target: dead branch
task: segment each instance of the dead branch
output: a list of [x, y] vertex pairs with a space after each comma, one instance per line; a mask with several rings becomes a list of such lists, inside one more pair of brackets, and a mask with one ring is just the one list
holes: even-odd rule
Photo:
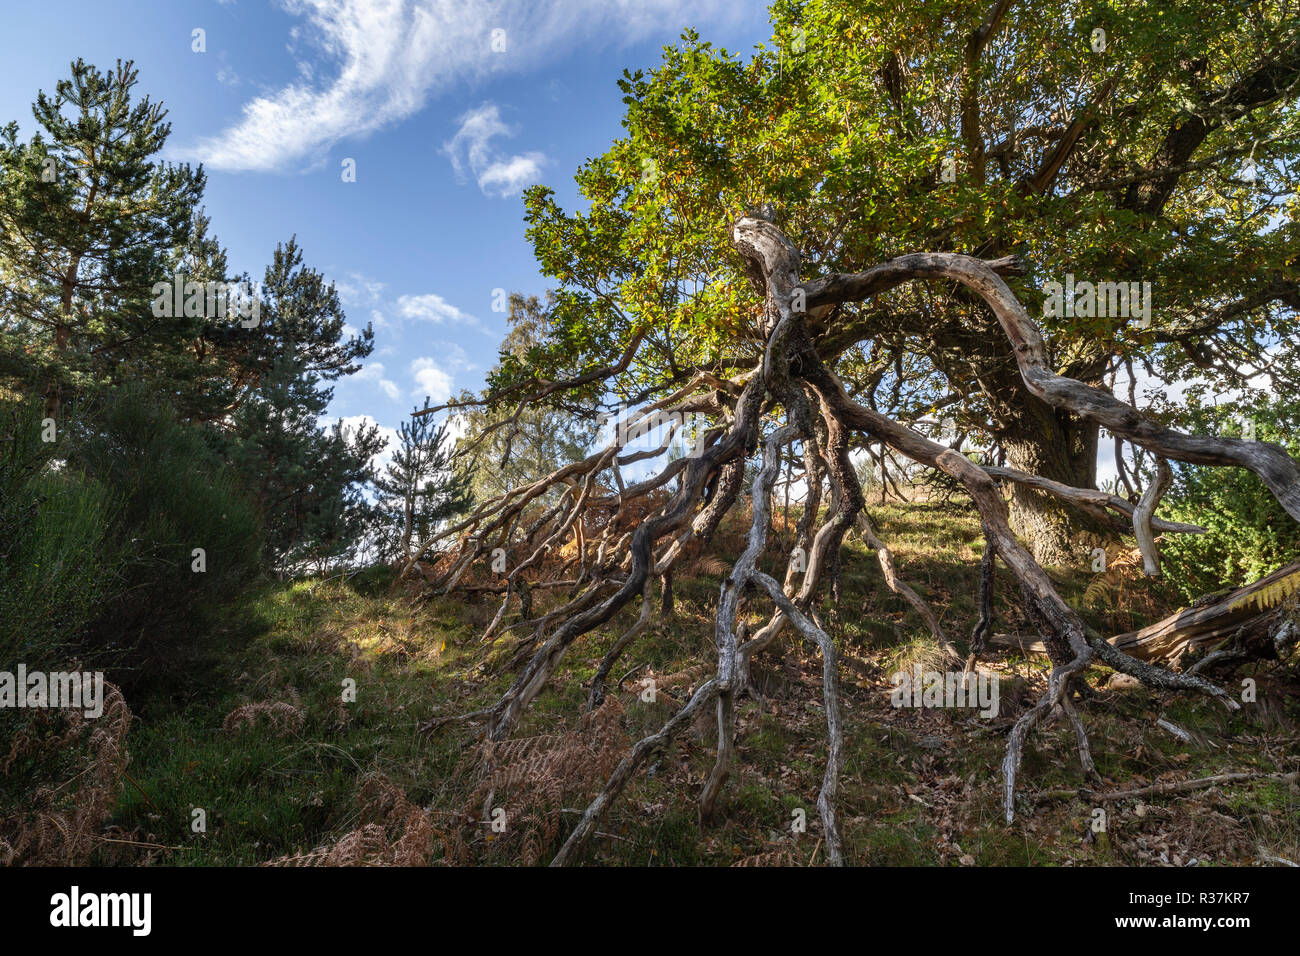
[[1294, 787], [1297, 781], [1297, 773], [1234, 772], [1221, 774], [1184, 781], [1156, 784], [1126, 790], [1099, 792], [1087, 788], [1061, 789], [1025, 794], [1026, 799], [1037, 802], [1077, 798], [1089, 804], [1105, 803], [1185, 792], [1232, 783], [1265, 780], [1280, 780], [1288, 782]]
[[[717, 377], [698, 370], [685, 386], [632, 415], [634, 427], [649, 426], [661, 410], [708, 409], [720, 420], [696, 454], [670, 462], [647, 480], [627, 487], [618, 467], [658, 453], [620, 454], [619, 439], [584, 459], [488, 503], [440, 538], [469, 533], [454, 550], [446, 580], [450, 589], [489, 545], [507, 547], [521, 519], [538, 511], [544, 494], [561, 500], [529, 525], [520, 552], [529, 555], [508, 575], [497, 627], [515, 584], [542, 587], [548, 553], [572, 531], [576, 550], [559, 571], [579, 568], [573, 583], [587, 588], [557, 609], [528, 622], [539, 645], [497, 702], [468, 716], [433, 721], [484, 719], [490, 740], [505, 740], [575, 640], [614, 619], [639, 596], [642, 612], [605, 657], [590, 690], [592, 702], [602, 695], [610, 668], [647, 625], [652, 611], [650, 575], [666, 582], [689, 544], [707, 540], [739, 499], [746, 464], [762, 446], [762, 460], [751, 490], [748, 542], [721, 586], [715, 620], [716, 672], [660, 730], [640, 740], [620, 762], [556, 855], [554, 864], [570, 863], [649, 754], [669, 744], [707, 705], [715, 705], [718, 728], [717, 760], [699, 798], [702, 821], [711, 816], [734, 759], [735, 699], [747, 689], [752, 656], [771, 646], [787, 625], [818, 644], [823, 657], [823, 692], [828, 724], [828, 760], [819, 801], [829, 862], [843, 862], [835, 801], [841, 762], [841, 717], [834, 641], [823, 622], [821, 601], [836, 600], [843, 537], [856, 524], [877, 554], [888, 586], [907, 600], [950, 653], [954, 653], [933, 609], [899, 578], [888, 549], [873, 535], [849, 452], [855, 444], [880, 442], [881, 459], [893, 454], [949, 475], [975, 504], [987, 540], [981, 573], [981, 619], [972, 640], [978, 652], [993, 616], [993, 562], [1000, 558], [1018, 585], [1021, 605], [1053, 664], [1045, 693], [1011, 728], [1003, 761], [1003, 807], [1009, 824], [1013, 818], [1016, 779], [1026, 739], [1038, 724], [1060, 713], [1071, 722], [1085, 774], [1095, 775], [1085, 726], [1072, 698], [1095, 660], [1161, 688], [1208, 694], [1235, 708], [1232, 695], [1196, 674], [1179, 674], [1150, 662], [1168, 655], [1171, 637], [1233, 631], [1300, 580], [1300, 565], [1184, 618], [1107, 641], [1089, 629], [1009, 528], [1006, 503], [995, 482], [1008, 480], [1039, 488], [1126, 528], [1130, 520], [1149, 574], [1159, 573], [1155, 533], [1199, 533], [1198, 526], [1162, 521], [1153, 515], [1173, 473], [1166, 460], [1247, 467], [1261, 478], [1291, 515], [1300, 520], [1300, 469], [1280, 447], [1265, 443], [1179, 433], [1155, 423], [1110, 394], [1054, 373], [1042, 335], [1001, 277], [1022, 272], [1014, 258], [986, 261], [951, 253], [913, 253], [857, 273], [800, 281], [800, 253], [775, 224], [744, 216], [733, 224], [731, 237], [762, 304], [763, 358], [758, 368], [722, 388]], [[1157, 457], [1158, 474], [1138, 504], [1090, 489], [1079, 489], [1007, 468], [988, 468], [851, 398], [817, 349], [810, 322], [823, 331], [842, 315], [839, 307], [917, 280], [955, 281], [986, 303], [1009, 340], [1025, 388], [1048, 404], [1094, 421]], [[772, 491], [789, 444], [801, 441], [808, 494], [795, 541], [809, 559], [801, 571], [788, 562], [781, 582], [757, 569], [767, 542]], [[741, 591], [753, 583], [774, 602], [770, 620], [749, 639], [737, 622]], [[554, 393], [549, 382], [519, 406]], [[824, 482], [830, 493], [824, 519], [819, 512]]]

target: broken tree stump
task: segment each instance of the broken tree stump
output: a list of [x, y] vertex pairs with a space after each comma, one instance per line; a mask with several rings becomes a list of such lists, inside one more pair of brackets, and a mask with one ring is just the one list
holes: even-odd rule
[[[1300, 594], [1300, 562], [1295, 562], [1257, 581], [1204, 604], [1194, 604], [1144, 628], [1111, 637], [1109, 643], [1129, 655], [1144, 661], [1177, 662], [1189, 651], [1207, 651], [1241, 632], [1246, 646], [1266, 644], [1274, 623], [1289, 599]], [[1014, 647], [1028, 653], [1046, 653], [1037, 635], [995, 634], [990, 642], [997, 646]]]

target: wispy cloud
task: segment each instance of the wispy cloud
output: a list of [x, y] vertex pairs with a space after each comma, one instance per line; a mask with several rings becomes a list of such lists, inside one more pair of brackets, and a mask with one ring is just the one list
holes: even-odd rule
[[355, 271], [350, 273], [348, 279], [336, 279], [332, 282], [344, 306], [356, 306], [377, 303], [385, 287], [385, 283], [371, 279], [364, 275]]
[[443, 150], [450, 158], [457, 176], [463, 178], [471, 170], [484, 194], [504, 198], [517, 195], [523, 187], [539, 182], [546, 157], [541, 152], [529, 152], [506, 157], [492, 141], [499, 137], [509, 137], [514, 133], [501, 119], [498, 107], [489, 102], [461, 116], [459, 129], [453, 138], [444, 144]]
[[216, 74], [217, 81], [224, 85], [234, 87], [240, 85], [241, 80], [238, 74], [231, 65], [227, 51], [220, 50], [217, 57], [218, 67]]
[[443, 340], [436, 343], [442, 363], [447, 368], [454, 371], [473, 371], [478, 367], [470, 361], [468, 354], [458, 343]]
[[[282, 0], [288, 13], [304, 18], [292, 31], [293, 55], [300, 66], [298, 80], [245, 103], [238, 123], [178, 154], [222, 171], [264, 171], [304, 169], [321, 163], [330, 148], [344, 139], [363, 136], [418, 112], [432, 95], [454, 81], [475, 80], [499, 71], [523, 71], [568, 52], [597, 43], [624, 43], [713, 19], [730, 6], [723, 0], [436, 0]], [[508, 160], [488, 177], [484, 189], [501, 190], [525, 176], [527, 155]], [[504, 43], [493, 43], [493, 30], [504, 30]]]

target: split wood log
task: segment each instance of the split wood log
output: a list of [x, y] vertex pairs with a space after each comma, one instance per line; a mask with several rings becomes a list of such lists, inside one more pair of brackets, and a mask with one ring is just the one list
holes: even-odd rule
[[[1300, 593], [1300, 562], [1296, 562], [1212, 602], [1183, 609], [1147, 627], [1115, 636], [1107, 640], [1113, 646], [1138, 660], [1176, 662], [1189, 651], [1209, 650], [1241, 631], [1245, 637], [1265, 635], [1276, 620], [1287, 598]], [[1046, 653], [1043, 642], [1035, 636], [1020, 634], [995, 634], [990, 642], [996, 646], [1015, 647], [1027, 653]]]
[[1287, 597], [1300, 592], [1300, 561], [1283, 568], [1212, 603], [1187, 608], [1145, 628], [1110, 638], [1109, 643], [1131, 656], [1144, 660], [1178, 661], [1188, 650], [1209, 649], [1244, 629], [1246, 635], [1265, 633], [1276, 618]]

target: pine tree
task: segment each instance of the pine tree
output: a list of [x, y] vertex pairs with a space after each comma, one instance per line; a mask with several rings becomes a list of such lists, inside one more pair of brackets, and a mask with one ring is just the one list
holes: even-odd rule
[[303, 264], [302, 253], [294, 241], [277, 248], [261, 287], [261, 319], [239, 360], [240, 373], [246, 380], [237, 403], [226, 418], [228, 450], [256, 504], [273, 564], [281, 571], [295, 571], [309, 565], [322, 567], [352, 552], [366, 529], [369, 507], [362, 492], [373, 478], [371, 460], [384, 445], [376, 425], [349, 431], [337, 424], [329, 430], [320, 424], [334, 393], [328, 382], [358, 369], [355, 361], [368, 355], [374, 346], [370, 328], [359, 337], [343, 339], [345, 316], [336, 291], [319, 273]]
[[440, 523], [465, 511], [471, 502], [467, 477], [453, 466], [453, 448], [447, 432], [447, 421], [434, 425], [427, 397], [423, 408], [399, 428], [400, 444], [384, 474], [374, 481], [380, 496], [380, 510], [387, 518], [387, 530], [392, 541], [385, 550], [404, 559], [412, 553], [412, 546], [425, 540]]
[[38, 130], [29, 143], [19, 143], [16, 122], [0, 130], [0, 368], [15, 374], [25, 391], [43, 390], [47, 415], [56, 417], [65, 398], [80, 388], [168, 363], [198, 331], [201, 320], [155, 316], [149, 307], [153, 284], [171, 278], [172, 251], [186, 246], [205, 180], [202, 170], [157, 161], [171, 129], [162, 106], [149, 100], [131, 101], [138, 73], [129, 60], [104, 73], [78, 59], [51, 96], [41, 91], [33, 108]]

